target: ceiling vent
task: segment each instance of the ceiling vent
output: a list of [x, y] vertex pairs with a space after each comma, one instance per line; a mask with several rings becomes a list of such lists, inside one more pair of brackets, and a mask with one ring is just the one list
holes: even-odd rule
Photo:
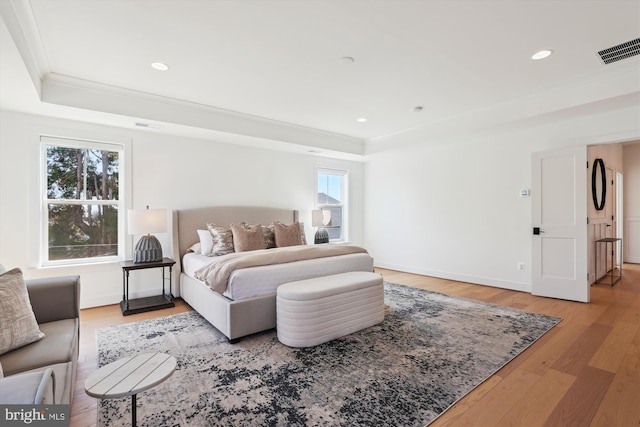
[[640, 38], [636, 38], [636, 39], [599, 51], [598, 54], [604, 64], [608, 64], [622, 60], [631, 57], [635, 56], [640, 55]]

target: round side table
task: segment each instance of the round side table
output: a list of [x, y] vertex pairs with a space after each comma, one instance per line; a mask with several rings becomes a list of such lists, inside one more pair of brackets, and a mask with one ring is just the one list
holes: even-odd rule
[[170, 355], [162, 353], [144, 353], [115, 361], [102, 367], [90, 375], [85, 384], [85, 390], [88, 395], [101, 399], [107, 399], [132, 396], [132, 426], [136, 426], [136, 395], [164, 381], [174, 373], [177, 362], [176, 358]]

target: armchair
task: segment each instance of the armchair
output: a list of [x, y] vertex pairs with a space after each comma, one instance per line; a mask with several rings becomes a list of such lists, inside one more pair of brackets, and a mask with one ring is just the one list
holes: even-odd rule
[[5, 377], [0, 379], [0, 404], [71, 404], [73, 399], [79, 349], [79, 324], [80, 276], [64, 276], [60, 277], [25, 280], [33, 311], [40, 330], [45, 334], [44, 338], [0, 355], [0, 364]]

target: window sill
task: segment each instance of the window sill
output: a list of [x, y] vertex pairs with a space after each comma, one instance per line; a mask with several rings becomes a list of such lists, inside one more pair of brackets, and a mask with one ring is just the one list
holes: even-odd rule
[[74, 261], [66, 263], [50, 263], [44, 264], [38, 267], [32, 268], [35, 270], [52, 270], [68, 268], [72, 268], [95, 267], [112, 265], [118, 265], [120, 258], [109, 258], [108, 260], [104, 260], [96, 261], [98, 260], [84, 261]]

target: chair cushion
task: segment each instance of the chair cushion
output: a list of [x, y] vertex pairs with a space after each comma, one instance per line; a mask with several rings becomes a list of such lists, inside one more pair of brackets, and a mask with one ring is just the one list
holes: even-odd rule
[[2, 327], [0, 330], [0, 355], [13, 350], [42, 339], [44, 335], [38, 326], [29, 298], [26, 285], [23, 278], [22, 272], [18, 267], [0, 275], [0, 323]]
[[41, 329], [47, 335], [43, 339], [30, 345], [19, 348], [0, 356], [0, 360], [3, 366], [5, 376], [13, 375], [21, 372], [39, 368], [59, 363], [64, 363], [73, 361], [77, 352], [78, 340], [78, 319], [66, 319], [57, 321], [45, 323], [40, 325]]

